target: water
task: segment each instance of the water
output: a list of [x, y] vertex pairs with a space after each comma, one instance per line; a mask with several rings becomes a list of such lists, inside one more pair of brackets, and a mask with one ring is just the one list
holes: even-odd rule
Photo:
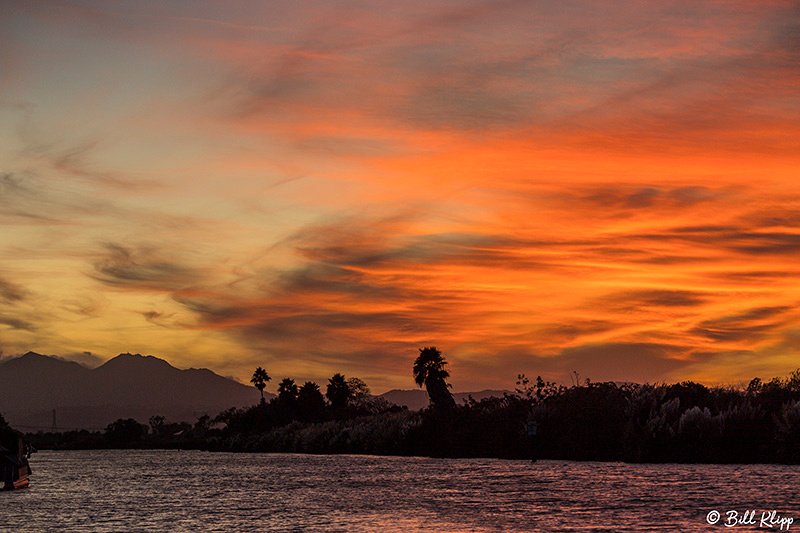
[[[640, 465], [543, 461], [534, 464], [524, 461], [270, 454], [233, 454], [186, 451], [42, 451], [33, 456], [31, 486], [28, 490], [0, 493], [0, 532], [296, 532], [449, 532], [662, 531], [778, 531], [760, 526], [761, 512], [776, 510], [780, 516], [798, 519], [791, 529], [800, 529], [800, 468], [769, 465]], [[756, 524], [727, 528], [723, 524], [727, 510], [756, 510]], [[711, 527], [705, 519], [712, 509], [723, 513], [721, 522]]]

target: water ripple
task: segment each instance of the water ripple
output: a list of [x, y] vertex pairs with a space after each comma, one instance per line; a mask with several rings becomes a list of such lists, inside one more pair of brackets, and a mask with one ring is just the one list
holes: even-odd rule
[[0, 494], [0, 531], [40, 532], [223, 532], [292, 532], [296, 531], [409, 533], [416, 532], [487, 532], [718, 531], [728, 528], [706, 524], [709, 510], [778, 510], [780, 515], [800, 518], [800, 473], [797, 468], [777, 465], [632, 465], [617, 463], [526, 462], [479, 459], [449, 459], [271, 454], [234, 454], [176, 451], [101, 451], [41, 452], [34, 457], [30, 489]]

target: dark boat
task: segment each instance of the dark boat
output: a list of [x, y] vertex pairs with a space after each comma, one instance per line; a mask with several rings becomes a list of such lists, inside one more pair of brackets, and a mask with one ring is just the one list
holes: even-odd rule
[[3, 490], [10, 490], [26, 488], [29, 484], [30, 468], [28, 461], [32, 448], [23, 440], [22, 435], [10, 428], [0, 416], [0, 472], [3, 483]]

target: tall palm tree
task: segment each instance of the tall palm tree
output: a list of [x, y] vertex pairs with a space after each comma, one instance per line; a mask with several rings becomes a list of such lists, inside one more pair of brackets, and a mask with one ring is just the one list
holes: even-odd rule
[[263, 391], [265, 387], [267, 382], [271, 380], [271, 378], [264, 369], [259, 366], [256, 368], [250, 381], [261, 393], [261, 402], [265, 403]]
[[415, 381], [419, 387], [425, 386], [431, 402], [435, 408], [450, 408], [455, 407], [455, 402], [452, 395], [448, 389], [452, 386], [445, 381], [449, 377], [449, 373], [446, 369], [447, 363], [439, 350], [434, 347], [428, 347], [419, 349], [420, 353], [413, 366], [413, 374]]
[[343, 374], [337, 373], [329, 379], [329, 381], [326, 392], [326, 396], [331, 406], [334, 411], [343, 411], [347, 406], [350, 396], [350, 389], [347, 381]]

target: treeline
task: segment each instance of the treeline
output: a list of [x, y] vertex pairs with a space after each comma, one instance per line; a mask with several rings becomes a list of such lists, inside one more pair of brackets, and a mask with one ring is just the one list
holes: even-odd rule
[[715, 463], [800, 463], [800, 369], [785, 378], [775, 378], [765, 383], [756, 377], [746, 389], [726, 388], [709, 388], [691, 381], [674, 384], [617, 386], [612, 383], [590, 383], [566, 388], [540, 382], [538, 387], [527, 387], [526, 396], [532, 397], [531, 419], [537, 422], [536, 452], [539, 457], [555, 459], [643, 462]]
[[501, 398], [491, 398], [456, 406], [446, 410], [430, 407], [417, 412], [370, 398], [366, 401], [354, 402], [345, 410], [319, 421], [289, 420], [279, 413], [275, 401], [257, 405], [246, 409], [231, 409], [210, 420], [210, 428], [201, 423], [165, 423], [161, 429], [153, 424], [155, 417], [151, 418], [149, 426], [130, 419], [120, 419], [111, 424], [102, 432], [78, 431], [28, 434], [26, 438], [38, 449], [192, 449], [235, 452], [270, 452], [338, 454], [405, 455], [412, 456], [529, 458], [530, 454], [529, 442], [521, 428], [529, 413], [529, 401], [514, 395]]
[[[754, 378], [747, 388], [711, 388], [692, 382], [652, 385], [622, 385], [576, 381], [569, 387], [519, 375], [515, 394], [456, 405], [449, 390], [447, 364], [435, 348], [422, 349], [413, 370], [416, 383], [427, 388], [432, 405], [415, 413], [369, 395], [369, 388], [363, 381], [337, 374], [330, 379], [324, 396], [317, 384], [308, 382], [298, 387], [292, 379], [285, 379], [279, 384], [277, 397], [248, 408], [226, 410], [213, 418], [205, 416], [192, 423], [169, 423], [161, 416], [152, 417], [146, 426], [131, 419], [118, 420], [101, 432], [39, 433], [28, 436], [37, 448], [189, 448], [215, 451], [254, 452], [336, 453], [449, 457], [482, 457], [644, 462], [759, 463], [800, 463], [800, 371], [765, 382]], [[262, 391], [269, 378], [262, 369], [255, 370], [253, 384]]]
[[167, 423], [164, 416], [154, 416], [149, 419], [149, 424], [142, 424], [131, 418], [117, 420], [107, 426], [104, 431], [75, 430], [59, 432], [45, 432], [29, 433], [24, 437], [37, 449], [62, 450], [93, 449], [204, 449], [206, 440], [210, 433], [213, 421], [208, 415], [204, 415], [193, 424], [186, 422]]
[[278, 395], [267, 403], [263, 396], [264, 384], [271, 379], [260, 366], [255, 372], [252, 382], [262, 393], [261, 403], [249, 408], [232, 408], [222, 412], [213, 418], [205, 414], [194, 422], [168, 422], [164, 416], [152, 416], [147, 424], [142, 424], [133, 419], [119, 419], [107, 426], [104, 431], [37, 432], [26, 436], [39, 449], [165, 448], [226, 450], [237, 451], [254, 446], [249, 441], [259, 439], [273, 430], [285, 427], [348, 420], [400, 412], [405, 408], [391, 404], [382, 398], [371, 396], [369, 387], [361, 379], [353, 377], [349, 379], [338, 373], [331, 377], [324, 397], [317, 383], [307, 382], [300, 387], [290, 378], [283, 379], [278, 387]]
[[[427, 390], [432, 405], [418, 412], [412, 412], [369, 395], [369, 389], [363, 381], [336, 374], [329, 380], [324, 400], [316, 384], [307, 383], [298, 389], [292, 380], [283, 380], [278, 388], [278, 397], [249, 409], [230, 410], [216, 417], [225, 427], [209, 434], [206, 443], [207, 449], [227, 451], [376, 454], [383, 455], [418, 455], [442, 457], [496, 457], [511, 458], [530, 457], [531, 446], [524, 429], [532, 407], [532, 400], [528, 397], [513, 394], [457, 406], [449, 390], [447, 364], [440, 351], [433, 347], [421, 348], [412, 370], [415, 382]], [[269, 377], [260, 366], [254, 373], [252, 382], [260, 391]]]

